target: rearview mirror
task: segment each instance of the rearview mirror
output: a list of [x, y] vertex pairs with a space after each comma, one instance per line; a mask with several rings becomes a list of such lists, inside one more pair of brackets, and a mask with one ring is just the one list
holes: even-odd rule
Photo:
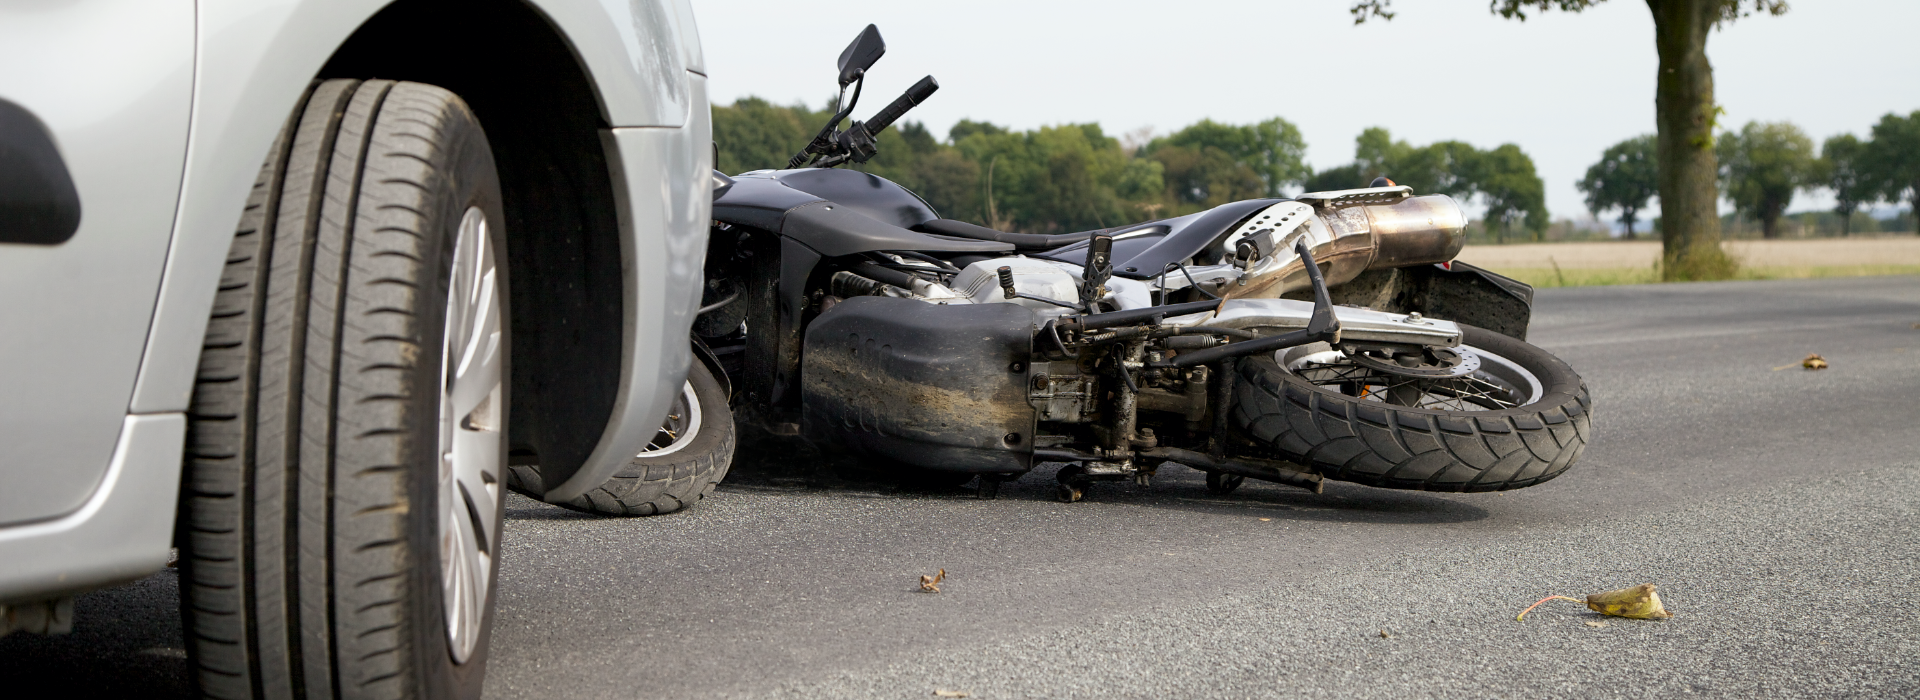
[[838, 59], [839, 75], [839, 86], [843, 89], [862, 76], [866, 70], [884, 55], [886, 49], [884, 41], [875, 25], [869, 24], [852, 43], [847, 46]]

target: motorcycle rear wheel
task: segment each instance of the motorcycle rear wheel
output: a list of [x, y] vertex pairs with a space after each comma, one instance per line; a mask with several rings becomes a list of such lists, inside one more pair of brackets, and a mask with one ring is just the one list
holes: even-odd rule
[[[668, 416], [654, 440], [604, 483], [561, 507], [608, 516], [650, 516], [676, 512], [695, 504], [712, 493], [731, 467], [736, 441], [736, 429], [725, 389], [703, 362], [692, 362], [681, 396], [671, 405]], [[508, 484], [512, 490], [540, 499], [538, 487], [542, 482], [536, 465], [518, 465], [511, 468]]]
[[[1326, 478], [1385, 488], [1446, 492], [1511, 491], [1557, 478], [1578, 460], [1591, 436], [1591, 397], [1581, 378], [1564, 362], [1529, 343], [1462, 323], [1464, 349], [1478, 357], [1482, 365], [1465, 376], [1441, 379], [1411, 379], [1370, 370], [1322, 342], [1239, 361], [1232, 414], [1234, 426], [1288, 458], [1316, 470]], [[1406, 388], [1418, 388], [1418, 400], [1409, 400]]]

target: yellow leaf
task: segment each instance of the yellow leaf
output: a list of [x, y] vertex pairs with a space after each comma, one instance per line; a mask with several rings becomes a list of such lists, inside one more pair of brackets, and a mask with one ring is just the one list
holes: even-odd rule
[[[1550, 600], [1559, 599], [1585, 603], [1591, 610], [1607, 615], [1641, 619], [1664, 619], [1672, 617], [1671, 613], [1665, 610], [1653, 584], [1643, 584], [1638, 586], [1589, 595], [1585, 601], [1565, 596], [1549, 596], [1538, 601], [1517, 616], [1516, 620], [1523, 621], [1526, 615], [1542, 604]], [[1589, 626], [1605, 626], [1603, 622], [1588, 621]]]
[[1665, 610], [1656, 591], [1655, 585], [1650, 583], [1633, 587], [1589, 595], [1585, 602], [1590, 609], [1603, 614], [1638, 619], [1664, 619], [1672, 617], [1672, 613]]

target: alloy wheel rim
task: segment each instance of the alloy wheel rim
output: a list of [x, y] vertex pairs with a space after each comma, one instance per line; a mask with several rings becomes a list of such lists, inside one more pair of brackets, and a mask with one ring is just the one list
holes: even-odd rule
[[503, 463], [500, 436], [504, 420], [501, 333], [502, 321], [495, 258], [484, 211], [470, 206], [461, 218], [456, 236], [442, 345], [442, 374], [439, 423], [439, 542], [445, 616], [450, 653], [455, 663], [464, 663], [479, 645], [499, 539], [497, 526]]

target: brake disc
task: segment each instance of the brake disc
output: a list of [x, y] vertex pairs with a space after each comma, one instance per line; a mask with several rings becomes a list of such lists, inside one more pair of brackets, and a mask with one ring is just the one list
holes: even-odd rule
[[1478, 370], [1481, 364], [1480, 358], [1465, 347], [1450, 348], [1430, 347], [1423, 348], [1417, 364], [1406, 365], [1393, 358], [1378, 356], [1365, 351], [1347, 353], [1347, 358], [1354, 363], [1382, 373], [1401, 376], [1430, 379], [1464, 376]]

